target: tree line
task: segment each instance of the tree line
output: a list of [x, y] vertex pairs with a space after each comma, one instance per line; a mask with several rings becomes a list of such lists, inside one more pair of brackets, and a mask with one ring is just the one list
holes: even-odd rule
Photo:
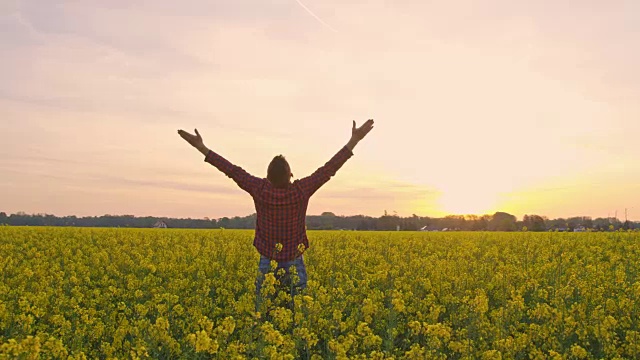
[[[312, 230], [376, 230], [387, 231], [391, 230], [412, 231], [422, 230], [431, 231], [547, 231], [562, 231], [587, 230], [606, 231], [624, 229], [640, 229], [640, 222], [622, 221], [616, 218], [593, 218], [585, 216], [552, 219], [538, 215], [525, 215], [520, 221], [513, 215], [503, 212], [497, 212], [492, 215], [451, 215], [439, 218], [418, 216], [414, 214], [410, 217], [401, 217], [395, 214], [390, 214], [385, 211], [384, 216], [374, 217], [361, 215], [349, 216], [338, 216], [331, 212], [325, 212], [320, 215], [310, 215], [306, 217], [307, 229]], [[49, 214], [27, 214], [23, 212], [8, 215], [4, 212], [0, 212], [0, 224], [16, 226], [56, 226], [149, 228], [162, 221], [170, 228], [183, 228], [206, 229], [220, 228], [233, 229], [254, 229], [256, 222], [256, 214], [240, 217], [225, 217], [214, 219], [171, 218], [167, 217], [137, 217], [133, 215], [109, 215], [78, 217], [73, 215], [60, 217]]]

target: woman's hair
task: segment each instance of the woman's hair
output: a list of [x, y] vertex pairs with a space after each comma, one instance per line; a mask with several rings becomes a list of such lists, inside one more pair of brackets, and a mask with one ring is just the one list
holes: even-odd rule
[[283, 155], [277, 155], [272, 160], [268, 167], [267, 179], [271, 182], [274, 187], [279, 188], [285, 188], [289, 183], [291, 175], [290, 167], [287, 161]]

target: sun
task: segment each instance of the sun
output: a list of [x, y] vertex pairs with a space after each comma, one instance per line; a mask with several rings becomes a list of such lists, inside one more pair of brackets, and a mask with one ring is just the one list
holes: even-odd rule
[[498, 194], [484, 191], [479, 191], [475, 189], [470, 189], [462, 189], [443, 191], [439, 200], [440, 210], [447, 215], [462, 215], [473, 214], [478, 215], [489, 214], [495, 210], [498, 199]]

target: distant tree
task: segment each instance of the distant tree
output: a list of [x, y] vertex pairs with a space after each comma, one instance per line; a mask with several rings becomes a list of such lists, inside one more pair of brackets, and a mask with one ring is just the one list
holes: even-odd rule
[[230, 219], [228, 217], [224, 217], [218, 220], [218, 226], [224, 228], [231, 228], [229, 227], [230, 223]]
[[396, 230], [396, 226], [400, 225], [400, 218], [396, 215], [389, 215], [387, 211], [385, 209], [384, 214], [384, 215], [377, 219], [376, 229], [379, 230], [389, 231], [390, 230]]
[[556, 218], [558, 219], [554, 219], [546, 221], [547, 227], [548, 229], [557, 230], [555, 229], [566, 228], [567, 226], [567, 220], [563, 218]]
[[317, 220], [318, 226], [317, 224], [317, 229], [324, 230], [329, 230], [337, 228], [337, 216], [332, 212], [323, 212]]
[[517, 220], [515, 216], [504, 212], [496, 212], [492, 217], [488, 225], [488, 230], [493, 231], [513, 231], [517, 230]]
[[574, 230], [577, 227], [582, 225], [582, 217], [571, 217], [567, 219], [567, 226], [570, 231]]
[[545, 231], [546, 229], [545, 219], [541, 216], [537, 215], [524, 215], [523, 220], [523, 226], [527, 227], [528, 231]]
[[492, 216], [490, 215], [483, 215], [479, 220], [481, 225], [482, 225], [480, 229], [484, 231], [488, 230], [489, 224], [490, 220], [491, 222]]
[[475, 231], [486, 230], [486, 225], [483, 220], [482, 217], [475, 215], [469, 215], [465, 216], [465, 225], [463, 229], [463, 230], [468, 231]]
[[597, 219], [593, 220], [592, 228], [601, 231], [606, 231], [609, 225], [609, 219], [605, 218], [595, 218]]
[[442, 219], [442, 224], [443, 228], [447, 228], [451, 230], [458, 229], [463, 229], [465, 226], [466, 221], [464, 216], [462, 215], [449, 215]]
[[420, 223], [420, 217], [415, 214], [411, 214], [413, 215], [409, 218], [404, 218], [400, 219], [402, 220], [401, 226], [402, 230], [413, 231], [415, 231], [421, 228]]
[[371, 217], [359, 215], [354, 217], [350, 217], [347, 219], [352, 219], [352, 221], [349, 225], [348, 228], [352, 229], [361, 230], [375, 230], [375, 219]]

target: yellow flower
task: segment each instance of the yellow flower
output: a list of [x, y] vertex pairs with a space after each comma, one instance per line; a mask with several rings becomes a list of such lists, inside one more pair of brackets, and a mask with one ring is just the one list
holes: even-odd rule
[[411, 321], [408, 323], [408, 327], [410, 328], [413, 335], [419, 335], [421, 332], [422, 328], [422, 324], [418, 321]]
[[400, 313], [403, 313], [405, 310], [405, 305], [403, 300], [399, 298], [393, 298], [392, 301], [392, 305], [394, 310]]
[[178, 315], [182, 315], [184, 312], [184, 308], [179, 304], [178, 304], [173, 307], [173, 312], [177, 314]]
[[573, 345], [571, 348], [571, 354], [576, 357], [576, 358], [581, 359], [587, 358], [588, 354], [586, 350], [580, 346], [578, 345]]
[[488, 350], [482, 353], [482, 359], [485, 360], [502, 360], [502, 354], [497, 350]]
[[263, 333], [265, 339], [268, 343], [273, 345], [278, 346], [282, 345], [284, 341], [282, 334], [278, 331], [274, 329], [272, 324], [267, 322], [262, 325], [261, 329]]

